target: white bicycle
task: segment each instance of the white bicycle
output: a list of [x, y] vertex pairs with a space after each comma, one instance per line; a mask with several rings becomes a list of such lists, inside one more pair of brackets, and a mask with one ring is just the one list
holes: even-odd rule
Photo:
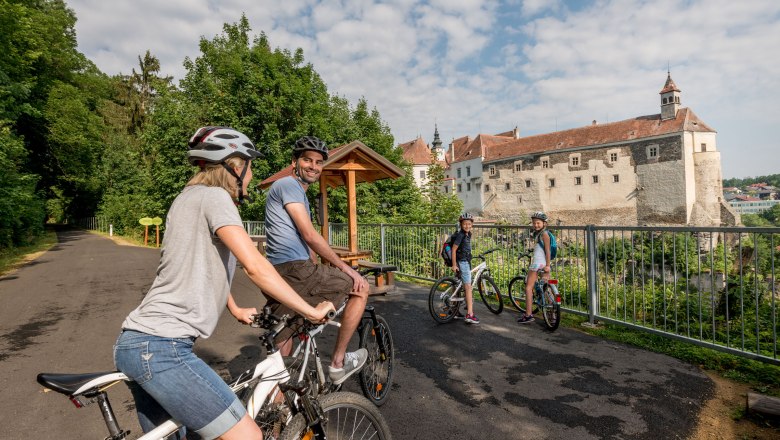
[[[261, 428], [266, 439], [273, 439], [276, 434], [279, 440], [316, 439], [391, 439], [389, 427], [375, 406], [364, 397], [354, 393], [338, 392], [319, 397], [313, 397], [306, 382], [289, 382], [290, 376], [282, 356], [275, 346], [274, 339], [287, 325], [288, 316], [275, 317], [267, 307], [261, 314], [255, 315], [252, 326], [269, 330], [259, 337], [269, 355], [253, 368], [243, 373], [229, 385], [246, 406], [247, 411]], [[115, 416], [106, 391], [112, 386], [130, 379], [120, 371], [74, 374], [39, 373], [36, 380], [47, 389], [66, 395], [78, 409], [93, 403], [98, 404], [109, 433], [105, 440], [119, 440], [129, 437], [130, 431], [121, 429]], [[174, 420], [169, 420], [137, 439], [142, 440], [163, 440], [176, 433], [182, 426]], [[280, 392], [284, 394], [284, 399], [278, 397]]]
[[[437, 323], [446, 323], [454, 319], [457, 314], [465, 307], [465, 290], [460, 276], [445, 276], [436, 281], [431, 288], [428, 302], [430, 314]], [[472, 291], [474, 296], [479, 295], [487, 308], [494, 314], [500, 314], [503, 309], [503, 301], [499, 290], [491, 276], [485, 257], [500, 249], [494, 248], [476, 256], [483, 261], [471, 269], [472, 281]]]

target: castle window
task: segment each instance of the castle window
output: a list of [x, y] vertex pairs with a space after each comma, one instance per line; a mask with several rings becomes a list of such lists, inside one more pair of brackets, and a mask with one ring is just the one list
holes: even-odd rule
[[458, 193], [462, 192], [462, 184], [457, 184], [457, 192], [460, 192]]
[[648, 158], [656, 158], [658, 155], [658, 145], [648, 146]]
[[470, 171], [470, 166], [467, 166], [466, 169], [466, 175], [468, 178], [471, 174]]
[[617, 162], [618, 158], [618, 154], [616, 153], [610, 153], [610, 162]]
[[444, 186], [444, 192], [447, 193], [448, 193], [448, 187], [446, 186]]
[[522, 203], [522, 196], [518, 196], [518, 203]]
[[592, 178], [592, 183], [596, 184], [599, 183], [599, 176], [597, 175], [593, 175]]
[[467, 184], [466, 189], [467, 191], [471, 191], [471, 183], [467, 183], [466, 186]]
[[530, 179], [526, 179], [525, 181], [525, 185], [527, 188], [531, 187], [532, 182], [531, 181]]
[[582, 195], [577, 195], [577, 200], [578, 202], [582, 202]]
[[551, 188], [555, 187], [555, 179], [549, 179], [549, 187]]
[[492, 177], [493, 176], [496, 174], [496, 169], [494, 165], [490, 165], [489, 168], [489, 173]]
[[549, 161], [547, 160], [542, 160], [542, 168], [549, 168]]
[[505, 190], [509, 191], [511, 186], [509, 182], [505, 183]]
[[613, 183], [619, 183], [619, 176], [620, 175], [617, 174], [613, 175]]
[[485, 186], [485, 190], [486, 194], [488, 192], [490, 192], [490, 185], [486, 184]]
[[701, 150], [702, 152], [706, 152], [707, 150], [707, 145], [706, 143], [702, 143], [701, 146]]
[[662, 100], [662, 104], [667, 104], [667, 99], [665, 96]]
[[575, 185], [580, 185], [582, 184], [582, 180], [580, 176], [578, 176], [574, 178]]
[[519, 162], [515, 164], [515, 171], [518, 172], [522, 171], [522, 164], [523, 163]]
[[461, 168], [457, 168], [457, 178], [461, 178], [462, 177], [461, 174], [462, 174], [461, 172]]
[[573, 167], [579, 166], [580, 157], [578, 156], [572, 156], [570, 162], [571, 166], [575, 166]]
[[426, 175], [426, 171], [425, 170], [421, 170], [419, 173], [419, 177], [422, 179], [425, 179]]

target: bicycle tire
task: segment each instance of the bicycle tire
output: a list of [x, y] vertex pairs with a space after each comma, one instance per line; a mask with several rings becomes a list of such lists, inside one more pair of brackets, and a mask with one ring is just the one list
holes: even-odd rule
[[[375, 405], [361, 395], [349, 392], [335, 392], [323, 396], [318, 399], [325, 421], [325, 431], [329, 440], [365, 439], [388, 440], [392, 439], [389, 426]], [[279, 440], [296, 440], [313, 438], [313, 433], [303, 414], [296, 414], [281, 433]]]
[[518, 275], [510, 281], [508, 289], [508, 294], [511, 302], [520, 312], [525, 313], [526, 309], [526, 280], [524, 275]]
[[459, 291], [454, 288], [458, 285], [458, 280], [454, 277], [442, 277], [434, 283], [430, 291], [428, 303], [430, 313], [433, 319], [438, 323], [447, 323], [453, 320], [460, 306], [459, 303], [464, 301], [450, 302], [450, 298]]
[[[381, 406], [386, 402], [392, 383], [394, 368], [394, 345], [390, 328], [386, 320], [381, 315], [376, 315], [378, 329], [374, 328], [371, 320], [369, 317], [360, 336], [360, 347], [368, 350], [368, 358], [366, 363], [359, 373], [359, 380], [364, 396], [377, 406]], [[379, 340], [383, 341], [385, 349], [385, 356], [383, 360], [380, 348]]]
[[556, 301], [554, 292], [552, 288], [549, 284], [545, 284], [542, 293], [544, 295], [543, 304], [544, 302], [543, 311], [543, 315], [545, 323], [548, 329], [552, 331], [556, 330], [560, 323], [560, 318], [561, 314], [560, 310], [560, 306]]
[[497, 315], [502, 312], [504, 307], [500, 292], [491, 276], [482, 274], [477, 283], [477, 287], [483, 302], [488, 309], [493, 313]]

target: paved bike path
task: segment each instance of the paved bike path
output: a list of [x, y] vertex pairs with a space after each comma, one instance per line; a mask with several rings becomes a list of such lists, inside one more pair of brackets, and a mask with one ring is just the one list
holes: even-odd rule
[[[565, 439], [647, 439], [688, 438], [695, 425], [699, 407], [713, 392], [712, 382], [697, 369], [671, 358], [596, 338], [565, 327], [549, 334], [540, 323], [522, 326], [515, 323], [516, 313], [491, 314], [479, 303], [475, 308], [483, 323], [473, 328], [460, 321], [437, 326], [427, 312], [427, 288], [401, 283], [397, 294], [371, 298], [380, 313], [389, 321], [396, 346], [396, 378], [389, 401], [382, 409], [396, 439], [505, 438]], [[0, 280], [0, 390], [0, 439], [43, 437], [76, 438], [104, 438], [106, 432], [96, 406], [76, 410], [62, 395], [42, 392], [34, 377], [39, 372], [92, 372], [112, 369], [111, 348], [123, 317], [138, 304], [151, 283], [160, 256], [157, 249], [120, 246], [105, 238], [80, 231], [60, 231], [60, 244], [30, 264]], [[196, 343], [197, 351], [225, 376], [240, 372], [261, 357], [255, 330], [239, 325], [226, 312], [213, 337]], [[128, 392], [120, 385], [109, 395], [122, 425], [139, 433]], [[240, 305], [261, 305], [263, 301], [244, 274], [238, 273], [233, 290]], [[321, 343], [327, 357], [332, 334], [325, 334]], [[360, 388], [350, 380], [345, 388], [356, 391]]]

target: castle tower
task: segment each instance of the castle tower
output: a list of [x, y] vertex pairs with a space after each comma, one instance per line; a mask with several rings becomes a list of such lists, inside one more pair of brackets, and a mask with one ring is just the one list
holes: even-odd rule
[[671, 78], [669, 70], [666, 82], [663, 88], [660, 92], [661, 98], [661, 120], [672, 119], [676, 117], [677, 111], [680, 107], [680, 94], [681, 92]]

